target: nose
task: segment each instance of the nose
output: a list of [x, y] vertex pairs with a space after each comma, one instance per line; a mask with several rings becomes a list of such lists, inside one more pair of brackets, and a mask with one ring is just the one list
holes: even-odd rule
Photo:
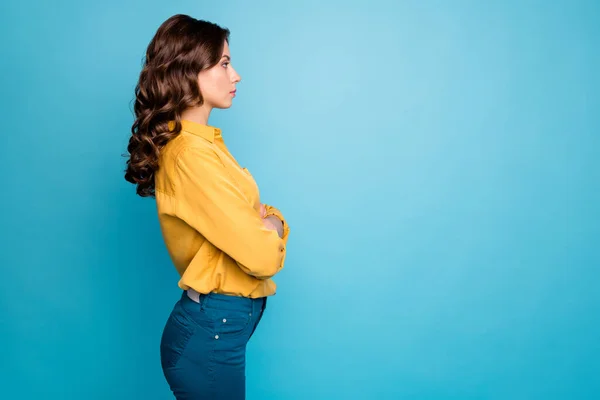
[[235, 83], [237, 83], [241, 81], [241, 77], [240, 76], [234, 68], [233, 73], [232, 82]]

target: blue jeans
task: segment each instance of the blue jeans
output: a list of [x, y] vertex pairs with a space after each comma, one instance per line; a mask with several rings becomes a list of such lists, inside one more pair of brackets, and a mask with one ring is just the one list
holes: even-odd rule
[[200, 295], [200, 304], [192, 301], [184, 290], [181, 297], [176, 303], [165, 325], [160, 344], [161, 363], [164, 375], [177, 400], [200, 400], [204, 399], [217, 400], [245, 400], [245, 386], [246, 346], [262, 317], [266, 304], [266, 298], [255, 299], [217, 294]]

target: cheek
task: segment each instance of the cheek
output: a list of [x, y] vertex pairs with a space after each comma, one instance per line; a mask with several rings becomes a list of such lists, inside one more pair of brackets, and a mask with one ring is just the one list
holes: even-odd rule
[[219, 85], [221, 89], [228, 93], [231, 89], [231, 81], [228, 74], [226, 72], [220, 76], [219, 81]]
[[199, 83], [200, 88], [202, 91], [202, 93], [210, 97], [218, 94], [227, 84], [228, 79], [226, 72], [224, 73], [215, 68], [209, 73], [202, 77]]
[[222, 88], [229, 85], [230, 81], [229, 77], [228, 70], [224, 68], [220, 68], [214, 70], [211, 77], [215, 85], [215, 87]]
[[201, 93], [203, 94], [204, 100], [212, 103], [219, 104], [227, 100], [230, 96], [229, 92], [230, 92], [232, 84], [227, 70], [223, 68], [215, 68], [205, 75], [201, 81], [200, 84]]

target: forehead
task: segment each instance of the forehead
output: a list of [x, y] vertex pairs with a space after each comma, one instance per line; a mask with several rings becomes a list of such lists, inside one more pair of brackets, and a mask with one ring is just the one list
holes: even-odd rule
[[229, 56], [230, 56], [229, 51], [229, 46], [226, 40], [224, 43], [222, 56], [228, 55]]

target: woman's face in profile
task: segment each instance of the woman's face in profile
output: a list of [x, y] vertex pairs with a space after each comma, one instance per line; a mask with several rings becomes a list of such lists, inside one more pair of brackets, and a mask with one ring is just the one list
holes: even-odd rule
[[232, 105], [232, 101], [235, 95], [236, 84], [242, 79], [231, 65], [231, 57], [227, 41], [225, 41], [221, 58], [219, 62], [211, 68], [200, 72], [198, 78], [199, 87], [204, 100], [204, 104], [214, 108], [228, 108]]

